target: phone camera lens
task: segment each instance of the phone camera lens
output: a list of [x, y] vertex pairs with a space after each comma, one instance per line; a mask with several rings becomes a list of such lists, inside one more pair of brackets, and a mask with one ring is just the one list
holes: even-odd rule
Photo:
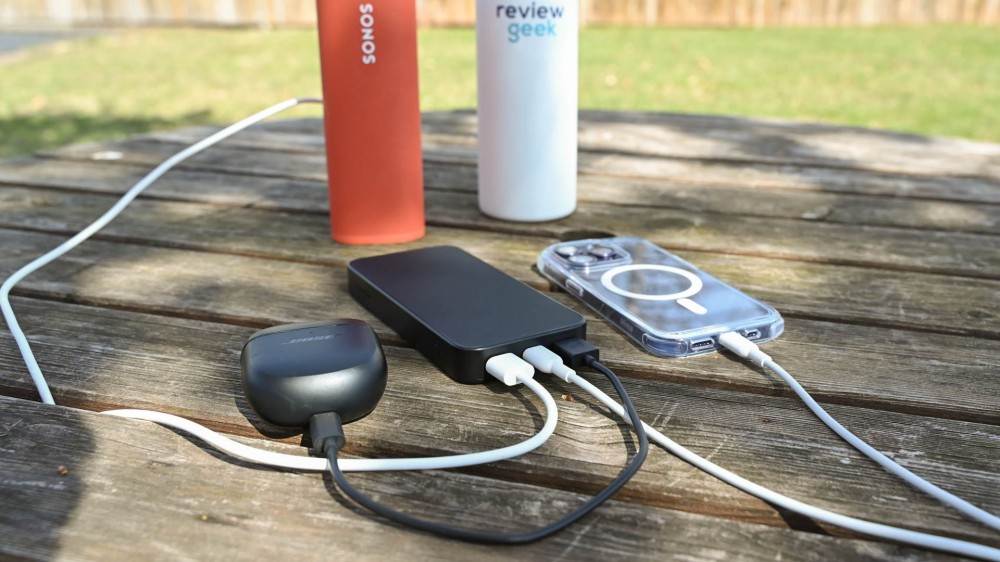
[[593, 255], [587, 254], [577, 254], [569, 257], [568, 260], [571, 264], [580, 266], [593, 264], [599, 259]]
[[578, 248], [574, 246], [565, 245], [567, 246], [560, 246], [554, 249], [556, 254], [564, 258], [568, 258], [577, 254]]
[[614, 249], [604, 246], [593, 246], [588, 249], [589, 253], [596, 257], [600, 259], [608, 259], [614, 257], [616, 253]]

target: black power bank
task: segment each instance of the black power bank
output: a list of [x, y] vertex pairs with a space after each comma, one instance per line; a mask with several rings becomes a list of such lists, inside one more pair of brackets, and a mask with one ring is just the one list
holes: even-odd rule
[[484, 365], [491, 357], [510, 352], [519, 355], [530, 346], [550, 344], [563, 339], [586, 336], [586, 320], [579, 314], [458, 248], [450, 246], [439, 246], [354, 260], [348, 266], [349, 292], [358, 302], [388, 325], [455, 381], [467, 384], [482, 383], [488, 378]]

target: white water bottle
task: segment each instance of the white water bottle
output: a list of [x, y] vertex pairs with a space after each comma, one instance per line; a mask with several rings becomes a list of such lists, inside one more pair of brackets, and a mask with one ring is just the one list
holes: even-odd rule
[[496, 218], [515, 221], [544, 221], [565, 217], [574, 211], [576, 204], [578, 90], [578, 44], [579, 0], [478, 0], [476, 14], [479, 142], [479, 205], [482, 212]]

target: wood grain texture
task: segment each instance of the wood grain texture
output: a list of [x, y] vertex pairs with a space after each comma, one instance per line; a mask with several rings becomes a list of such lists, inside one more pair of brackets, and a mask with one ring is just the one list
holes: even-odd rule
[[[753, 176], [721, 178], [715, 183], [692, 184], [672, 173], [667, 179], [607, 177], [596, 175], [580, 175], [578, 186], [580, 201], [607, 204], [625, 204], [702, 213], [795, 219], [806, 221], [993, 234], [1000, 234], [1000, 208], [982, 202], [940, 201], [889, 193], [873, 195], [816, 190], [773, 188]], [[294, 210], [327, 210], [325, 181], [262, 177], [228, 172], [228, 182], [220, 182], [217, 173], [179, 168], [161, 179], [145, 193], [148, 197]], [[37, 186], [119, 193], [140, 179], [151, 167], [135, 162], [132, 153], [126, 151], [116, 165], [88, 160], [25, 159], [0, 163], [0, 182], [16, 186]], [[477, 181], [475, 168], [425, 162], [426, 189], [474, 193]], [[921, 179], [941, 191], [942, 180]], [[892, 194], [895, 198], [889, 205], [877, 198]], [[709, 172], [703, 169], [693, 173], [704, 179]], [[844, 185], [858, 188], [859, 182], [847, 181]]]
[[[1000, 145], [945, 137], [933, 137], [856, 127], [768, 118], [753, 118], [658, 112], [632, 112], [581, 110], [579, 122], [579, 145], [582, 152], [604, 152], [683, 159], [799, 164], [805, 166], [855, 169], [909, 175], [929, 175], [980, 176], [996, 179], [1000, 160]], [[322, 134], [320, 121], [312, 118], [270, 120], [227, 142], [263, 145], [273, 142], [285, 145], [287, 151], [300, 151], [323, 146], [315, 140]], [[474, 147], [478, 123], [474, 110], [443, 111], [422, 114], [423, 133], [431, 148]], [[174, 131], [149, 133], [140, 137], [188, 142], [191, 136], [202, 137], [215, 127], [190, 127]]]
[[[837, 265], [837, 260], [819, 259], [819, 263], [767, 257], [705, 253], [700, 245], [680, 244], [669, 234], [673, 227], [657, 229], [632, 229], [627, 233], [646, 237], [691, 259], [711, 273], [776, 306], [786, 314], [884, 326], [899, 326], [944, 333], [967, 334], [996, 339], [1000, 336], [995, 320], [1000, 314], [1000, 304], [993, 297], [1000, 286], [1000, 281], [962, 276], [951, 277], [862, 267], [865, 263], [852, 259], [851, 266]], [[323, 262], [344, 267], [349, 259], [379, 253], [379, 249], [363, 248], [340, 249], [326, 242], [325, 217], [290, 217], [280, 229], [260, 231], [251, 211], [160, 202], [148, 203], [164, 212], [145, 215], [139, 224], [127, 216], [109, 228], [108, 234], [126, 233], [124, 241], [151, 236], [146, 229], [159, 222], [167, 223], [170, 231], [154, 234], [169, 242], [170, 236], [202, 236], [197, 249], [226, 248], [255, 247], [258, 256], [272, 241], [286, 248], [275, 257], [287, 259], [298, 253], [305, 262]], [[582, 217], [567, 219], [551, 230], [529, 224], [503, 227], [509, 234], [532, 229], [531, 236], [522, 238], [486, 232], [470, 239], [470, 250], [491, 262], [515, 277], [537, 286], [545, 283], [529, 268], [543, 247], [576, 232], [619, 224], [610, 210], [602, 212], [604, 219], [585, 222]], [[214, 263], [265, 284], [276, 264], [220, 256]], [[441, 211], [460, 215], [440, 222], [452, 228], [470, 230], [468, 221], [479, 220], [472, 200], [461, 211], [441, 205]], [[453, 240], [454, 232], [443, 231], [415, 244], [396, 246], [402, 248]], [[208, 269], [202, 274], [169, 264], [170, 275], [226, 275], [222, 269]], [[79, 248], [77, 259], [99, 261], [103, 246]], [[951, 260], [938, 246], [926, 245], [923, 257], [911, 256], [926, 262], [932, 251], [934, 260]], [[161, 249], [122, 248], [124, 254], [166, 255]], [[170, 259], [193, 264], [202, 262], [198, 254], [179, 254]], [[19, 238], [35, 236], [11, 231], [10, 248], [16, 250]], [[782, 238], [762, 244], [783, 255]], [[120, 283], [130, 283], [127, 263], [120, 266]], [[828, 241], [816, 235], [808, 242], [818, 249]], [[52, 268], [73, 268], [67, 260], [64, 265], [56, 264]], [[170, 284], [169, 277], [161, 275], [159, 283]], [[301, 232], [294, 226], [312, 222]], [[32, 255], [26, 247], [17, 252], [21, 255]], [[728, 238], [720, 237], [717, 244], [726, 245]], [[688, 229], [693, 232], [705, 229], [691, 225]], [[319, 269], [305, 276], [324, 275]], [[45, 242], [37, 242], [39, 250], [45, 248]], [[106, 290], [116, 294], [120, 291], [110, 287]], [[133, 213], [146, 205], [138, 203]], [[211, 283], [211, 277], [205, 277], [203, 283]], [[485, 244], [475, 244], [476, 237]]]
[[[621, 177], [641, 177], [702, 185], [717, 183], [860, 193], [877, 193], [897, 196], [998, 202], [997, 145], [944, 138], [923, 137], [850, 128], [862, 146], [873, 144], [860, 137], [866, 132], [878, 141], [868, 154], [862, 153], [852, 160], [840, 154], [845, 141], [834, 134], [848, 128], [768, 120], [775, 147], [742, 148], [739, 142], [720, 143], [704, 136], [732, 134], [746, 140], [745, 144], [752, 147], [756, 128], [734, 119], [676, 114], [629, 114], [632, 129], [640, 129], [659, 142], [648, 141], [646, 150], [617, 145], [608, 123], [605, 132], [593, 136], [610, 136], [603, 143], [589, 142], [585, 132], [591, 113], [581, 112], [580, 173]], [[475, 165], [475, 116], [464, 112], [424, 113], [423, 134], [426, 161], [434, 163]], [[216, 147], [251, 148], [308, 156], [322, 153], [321, 121], [314, 119], [291, 119], [264, 123]], [[136, 136], [136, 142], [156, 141], [186, 146], [218, 129], [210, 127], [194, 127], [168, 132]], [[106, 143], [93, 143], [49, 151], [45, 154], [85, 159], [112, 146]], [[795, 128], [808, 126], [828, 134], [815, 133], [811, 150], [779, 149], [801, 141]], [[695, 122], [675, 125], [674, 120], [709, 120], [702, 126]], [[716, 157], [717, 150], [731, 155], [725, 158]], [[155, 150], [154, 146], [144, 146], [141, 150]], [[170, 154], [170, 147], [158, 148]], [[787, 122], [788, 130], [780, 128]]]
[[[967, 329], [967, 318], [954, 314], [955, 302], [939, 296], [952, 290], [966, 299], [969, 313], [984, 310], [976, 303], [988, 301], [995, 288], [974, 280], [959, 280], [942, 287], [938, 278], [930, 277], [918, 288], [908, 274], [907, 294], [899, 293], [890, 277], [879, 278], [866, 271], [802, 266], [794, 272], [775, 264], [748, 264], [746, 260], [722, 256], [685, 254], [706, 269], [773, 304], [787, 316], [820, 317], [818, 336], [777, 356], [791, 360], [812, 355], [819, 344], [832, 364], [824, 362], [814, 377], [806, 373], [817, 369], [812, 360], [803, 360], [796, 372], [819, 384], [820, 396], [843, 402], [853, 399], [897, 401], [902, 411], [932, 412], [944, 409], [961, 419], [997, 420], [997, 398], [969, 391], [989, 382], [996, 367], [997, 338], [967, 340], [940, 335], [944, 320], [954, 318], [953, 330]], [[278, 323], [314, 319], [318, 312], [333, 316], [356, 317], [367, 314], [346, 294], [344, 268], [348, 260], [386, 250], [358, 247], [332, 252], [325, 238], [311, 241], [316, 252], [308, 253], [307, 239], [284, 238], [284, 249], [298, 245], [298, 259], [307, 263], [239, 256], [240, 242], [222, 235], [229, 229], [222, 224], [214, 253], [93, 241], [25, 280], [16, 292], [60, 300], [205, 319], [218, 318], [241, 325], [260, 327]], [[517, 247], [515, 237], [496, 235], [476, 237], [463, 234], [463, 247], [519, 279], [544, 289], [548, 283], [526, 266], [544, 245], [530, 240]], [[8, 254], [0, 258], [2, 273], [57, 244], [59, 237], [16, 231], [6, 231]], [[873, 341], [884, 343], [863, 356], [875, 362], [903, 355], [917, 361], [894, 363], [869, 396], [865, 382], [866, 363], [857, 358]], [[636, 355], [636, 348], [612, 329], [594, 321], [589, 332], [598, 344], [623, 358]], [[433, 229], [425, 243], [454, 241], [457, 231]], [[633, 371], [639, 374], [658, 362], [639, 354]], [[941, 374], [927, 377], [925, 358], [949, 357], [930, 372]], [[592, 317], [587, 310], [564, 294], [559, 300]], [[759, 382], [749, 385], [758, 392], [770, 392], [770, 386]], [[375, 322], [384, 338], [395, 338], [391, 330]], [[840, 328], [828, 322], [848, 319], [854, 324]], [[841, 383], [841, 369], [858, 374]], [[139, 214], [142, 229], [154, 222]], [[905, 331], [907, 326], [930, 328], [921, 332]], [[992, 318], [983, 316], [980, 325], [990, 327]], [[180, 233], [189, 232], [186, 221], [181, 221]], [[877, 321], [879, 307], [886, 326]], [[772, 345], [786, 345], [788, 336]], [[790, 337], [796, 324], [789, 322]], [[231, 253], [217, 253], [228, 246]], [[850, 397], [835, 398], [842, 391]], [[325, 305], [317, 312], [315, 302]]]
[[[699, 213], [637, 205], [581, 204], [574, 216], [550, 225], [511, 224], [487, 218], [478, 211], [474, 196], [431, 192], [426, 197], [428, 221], [434, 225], [489, 231], [493, 230], [566, 239], [586, 231], [627, 233], [640, 227], [663, 246], [676, 250], [712, 251], [811, 262], [865, 266], [994, 279], [1000, 279], [1000, 257], [994, 235], [956, 233], [943, 238], [939, 230], [922, 231], [876, 226], [838, 225], [797, 220], [734, 216], [713, 211]], [[327, 216], [322, 209], [304, 216], [291, 204], [288, 212], [273, 213], [274, 205], [259, 203], [269, 195], [246, 192], [241, 208], [231, 209], [194, 204], [148, 203], [142, 199], [107, 232], [124, 232], [124, 223], [133, 236], [145, 239], [198, 239], [221, 244], [225, 240], [244, 246], [260, 245], [259, 236], [313, 239], [325, 237]], [[61, 224], [75, 232], [113, 203], [112, 199], [13, 187], [0, 195], [0, 226], [18, 227], [29, 226], [57, 233]], [[303, 193], [301, 205], [324, 196], [317, 186], [287, 186], [287, 198]], [[282, 228], [258, 234], [257, 221], [272, 215]], [[621, 229], [617, 218], [624, 211], [633, 219], [629, 230]], [[210, 199], [237, 203], [231, 193], [224, 192]], [[165, 232], [158, 227], [163, 224], [183, 233]], [[193, 231], [188, 221], [201, 221]]]
[[[0, 483], [0, 528], [6, 538], [0, 545], [2, 556], [32, 559], [184, 559], [252, 553], [256, 556], [316, 560], [343, 557], [366, 560], [393, 557], [422, 560], [508, 560], [511, 556], [527, 558], [601, 560], [610, 556], [641, 560], [684, 560], [699, 559], [772, 560], [775, 552], [787, 552], [795, 560], [848, 559], [940, 559], [944, 557], [896, 546], [796, 532], [611, 501], [577, 527], [549, 539], [526, 546], [500, 548], [448, 541], [400, 529], [372, 517], [341, 497], [325, 476], [258, 470], [202, 450], [183, 437], [149, 423], [124, 420], [0, 397], [0, 424], [13, 427], [1, 441], [11, 460]], [[553, 518], [583, 500], [583, 496], [455, 473], [440, 472], [429, 474], [366, 474], [349, 476], [363, 489], [397, 508], [422, 516], [505, 529], [521, 528]], [[273, 445], [274, 450], [287, 451], [295, 447]]]
[[[345, 266], [354, 258], [436, 244], [455, 244], [584, 314], [605, 362], [622, 375], [644, 419], [694, 450], [754, 481], [838, 512], [1000, 546], [995, 534], [924, 497], [858, 455], [814, 419], [777, 378], [722, 354], [675, 362], [649, 356], [532, 269], [539, 252], [550, 243], [589, 235], [624, 234], [646, 237], [781, 310], [787, 332], [766, 348], [846, 426], [921, 475], [992, 511], [998, 511], [1000, 304], [1000, 181], [997, 146], [814, 124], [677, 115], [585, 113], [581, 120], [580, 207], [571, 218], [543, 224], [507, 223], [486, 218], [476, 210], [475, 115], [454, 111], [423, 116], [429, 234], [415, 243], [378, 247], [343, 247], [329, 242], [323, 145], [319, 119], [276, 121], [231, 140], [167, 175], [94, 239], [22, 282], [13, 301], [60, 404], [86, 410], [141, 406], [182, 415], [262, 447], [301, 451], [299, 431], [269, 426], [246, 405], [239, 386], [238, 351], [254, 329], [289, 322], [353, 316], [371, 322], [387, 350], [391, 375], [385, 399], [374, 414], [350, 426], [349, 454], [375, 457], [465, 452], [522, 440], [541, 424], [538, 401], [519, 389], [456, 386], [346, 294]], [[491, 550], [438, 540], [385, 526], [313, 489], [330, 483], [322, 477], [258, 470], [224, 460], [163, 429], [6, 399], [0, 409], [0, 463], [0, 505], [1, 557], [135, 558], [139, 544], [154, 558], [226, 557], [250, 551], [285, 557], [337, 556], [457, 559], [502, 557], [699, 559], [940, 558], [931, 554], [845, 537], [842, 531], [781, 513], [657, 450], [613, 505], [564, 535], [523, 549]], [[447, 474], [357, 476], [364, 487], [415, 513], [500, 525], [530, 524], [563, 511], [613, 478], [636, 446], [625, 427], [587, 397], [552, 377], [539, 377], [559, 397], [561, 424], [548, 444], [521, 459]], [[116, 142], [74, 146], [0, 164], [0, 277], [57, 244], [106, 210], [117, 196], [151, 167], [212, 128], [189, 128]], [[0, 334], [0, 394], [29, 399], [35, 395], [9, 333]], [[9, 410], [31, 423], [25, 442], [7, 431]], [[72, 465], [69, 475], [56, 477], [42, 469], [59, 457]]]
[[[427, 191], [428, 221], [432, 224], [474, 229], [537, 234], [566, 238], [568, 233], [583, 231], [628, 234], [649, 238], [671, 249], [686, 249], [835, 264], [883, 267], [894, 269], [1000, 279], [1000, 243], [996, 236], [957, 232], [943, 237], [941, 231], [879, 226], [861, 228], [856, 224], [827, 222], [797, 218], [778, 218], [724, 214], [713, 210], [694, 212], [689, 210], [641, 205], [612, 205], [605, 202], [581, 203], [573, 216], [555, 223], [535, 224], [506, 223], [485, 217], [478, 211], [473, 193], [456, 194]], [[220, 157], [230, 162], [230, 167], [212, 169], [220, 173], [232, 173], [239, 168], [259, 171], [273, 160], [276, 168], [295, 168], [286, 157], [266, 153], [248, 154], [239, 150]], [[995, 222], [995, 216], [988, 210], [969, 207], [963, 215], [984, 217], [981, 222]], [[806, 217], [823, 218], [833, 211], [821, 206], [805, 212]], [[896, 207], [898, 216], [910, 213], [914, 210], [904, 203]], [[630, 214], [629, 228], [622, 233], [621, 213]], [[317, 183], [308, 198], [323, 197]], [[694, 201], [702, 199], [707, 195], [699, 192]]]
[[[234, 434], [258, 438], [263, 434], [299, 441], [299, 433], [267, 425], [240, 398], [238, 352], [251, 330], [208, 323], [66, 305], [18, 301], [25, 306], [25, 324], [31, 332], [60, 404], [97, 411], [129, 406], [158, 408]], [[854, 452], [811, 417], [796, 400], [747, 395], [727, 389], [698, 389], [654, 380], [629, 381], [629, 389], [644, 418], [676, 440], [755, 481], [845, 513], [932, 531], [946, 529], [953, 534], [991, 542], [992, 535], [906, 487]], [[525, 438], [538, 427], [537, 400], [499, 386], [465, 387], [451, 382], [410, 349], [387, 347], [391, 376], [386, 396], [374, 414], [350, 426], [350, 453], [368, 457], [457, 453], [501, 446]], [[995, 426], [885, 413], [864, 408], [830, 407], [835, 416], [911, 468], [988, 509], [996, 504], [991, 491], [1000, 481], [991, 469], [998, 433]], [[579, 391], [547, 376], [542, 381], [557, 395], [575, 395], [574, 402], [559, 402], [562, 421], [554, 438], [536, 452], [495, 467], [471, 469], [471, 473], [593, 494], [625, 461], [634, 444], [622, 446], [623, 426]], [[642, 471], [619, 497], [638, 503], [779, 526], [789, 525], [773, 509], [704, 475], [669, 456], [653, 453]], [[3, 380], [3, 394], [31, 395], [24, 380]], [[821, 480], [800, 477], [816, 466], [825, 466]], [[188, 350], [184, 357], [172, 358], [170, 352], [180, 349]], [[967, 436], [960, 444], [951, 439], [954, 434]], [[13, 349], [9, 340], [0, 340], [5, 349]]]

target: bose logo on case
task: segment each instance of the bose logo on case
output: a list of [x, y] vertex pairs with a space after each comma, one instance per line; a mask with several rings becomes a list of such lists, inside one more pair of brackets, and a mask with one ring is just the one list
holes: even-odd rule
[[294, 339], [284, 343], [283, 345], [295, 344], [300, 343], [332, 339], [337, 335], [335, 334], [327, 334], [329, 335], [307, 337]]
[[376, 60], [375, 52], [376, 48], [374, 31], [373, 27], [375, 22], [373, 5], [369, 3], [359, 4], [359, 10], [361, 14], [359, 20], [361, 27], [361, 34], [362, 38], [361, 49], [362, 55], [361, 59], [364, 65], [375, 64]]

